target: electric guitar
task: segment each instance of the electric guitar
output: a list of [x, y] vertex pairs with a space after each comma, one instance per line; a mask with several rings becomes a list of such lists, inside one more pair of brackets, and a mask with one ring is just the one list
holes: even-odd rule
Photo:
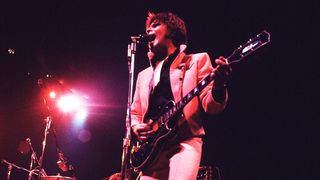
[[[136, 172], [137, 171], [147, 168], [151, 164], [153, 163], [161, 149], [168, 139], [174, 138], [177, 127], [177, 122], [181, 114], [183, 109], [192, 98], [200, 94], [201, 91], [213, 80], [214, 74], [212, 73], [206, 77], [192, 90], [178, 102], [170, 101], [162, 108], [162, 110], [156, 118], [152, 118], [153, 122], [151, 128], [156, 132], [145, 142], [136, 141], [132, 144], [136, 144], [131, 147], [130, 159], [130, 163]], [[248, 40], [246, 43], [240, 46], [236, 49], [233, 52], [227, 59], [229, 64], [235, 63], [241, 61], [245, 57], [253, 52], [259, 48], [269, 43], [270, 41], [270, 33], [264, 30], [253, 38]]]

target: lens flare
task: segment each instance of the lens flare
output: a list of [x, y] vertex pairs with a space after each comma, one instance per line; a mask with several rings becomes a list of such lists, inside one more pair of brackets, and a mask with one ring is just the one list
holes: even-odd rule
[[84, 105], [83, 102], [83, 100], [78, 96], [74, 94], [68, 94], [63, 96], [62, 96], [59, 98], [57, 106], [58, 106], [60, 110], [66, 113], [70, 112], [74, 112], [79, 109]]

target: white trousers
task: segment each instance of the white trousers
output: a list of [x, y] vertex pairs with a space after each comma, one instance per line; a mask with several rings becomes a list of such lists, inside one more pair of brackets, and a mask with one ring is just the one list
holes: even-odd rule
[[197, 175], [201, 160], [202, 146], [203, 143], [201, 138], [196, 137], [184, 141], [174, 146], [166, 146], [164, 150], [160, 153], [159, 157], [155, 163], [150, 167], [147, 170], [143, 171], [140, 180], [196, 180]]

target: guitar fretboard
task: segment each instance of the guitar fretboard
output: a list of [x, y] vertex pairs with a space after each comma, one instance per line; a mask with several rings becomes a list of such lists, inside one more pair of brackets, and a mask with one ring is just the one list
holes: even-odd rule
[[164, 113], [162, 117], [164, 120], [168, 120], [171, 117], [175, 115], [183, 109], [193, 98], [194, 97], [200, 94], [200, 93], [213, 79], [213, 73], [210, 74], [202, 80], [200, 82], [197, 86], [186, 95], [171, 108], [165, 113]]

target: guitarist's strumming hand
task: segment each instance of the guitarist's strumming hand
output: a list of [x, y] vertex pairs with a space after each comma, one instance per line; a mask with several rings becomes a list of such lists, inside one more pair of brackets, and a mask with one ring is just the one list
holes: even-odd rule
[[231, 67], [228, 62], [227, 59], [221, 56], [219, 58], [215, 60], [216, 65], [217, 63], [216, 69], [215, 67], [213, 71], [214, 75], [213, 77], [214, 81], [214, 87], [217, 89], [224, 89], [226, 85], [227, 80], [232, 71]]
[[140, 141], [144, 142], [145, 141], [154, 133], [154, 131], [151, 126], [153, 121], [151, 119], [146, 123], [141, 123], [137, 124], [132, 127], [134, 133]]

